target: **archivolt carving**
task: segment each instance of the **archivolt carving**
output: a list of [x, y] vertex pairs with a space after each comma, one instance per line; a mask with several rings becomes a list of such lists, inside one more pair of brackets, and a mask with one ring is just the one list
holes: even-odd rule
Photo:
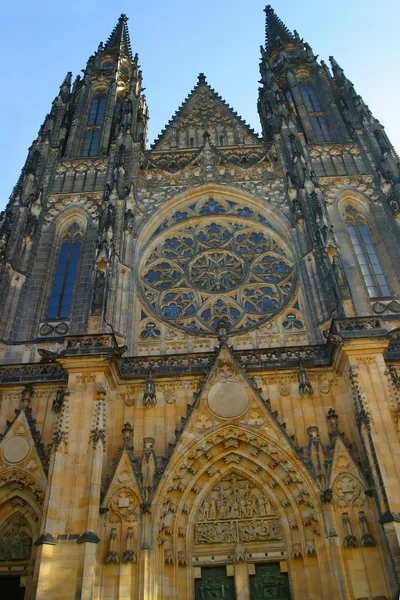
[[[32, 494], [37, 504], [43, 504], [44, 500], [44, 491], [38, 481], [33, 477], [27, 473], [19, 469], [13, 468], [14, 469], [9, 469], [0, 473], [0, 487], [3, 485], [8, 484], [9, 490], [9, 495], [13, 494], [15, 490], [24, 490], [24, 488], [28, 488]], [[7, 493], [3, 491], [3, 500], [7, 500]]]
[[[223, 428], [210, 434], [187, 450], [177, 448], [176, 459], [170, 466], [170, 477], [158, 489], [153, 505], [157, 507], [157, 496], [160, 503], [158, 518], [159, 526], [157, 536], [159, 545], [167, 541], [169, 549], [173, 546], [173, 552], [186, 551], [190, 548], [192, 531], [196, 544], [223, 543], [227, 540], [248, 542], [267, 541], [282, 545], [286, 537], [290, 546], [303, 543], [303, 538], [311, 543], [323, 528], [322, 513], [319, 508], [319, 491], [301, 465], [294, 457], [288, 458], [293, 453], [281, 438], [279, 448], [254, 432], [236, 426]], [[286, 517], [281, 526], [277, 514], [277, 510]], [[181, 531], [189, 532], [186, 537], [178, 536]], [[233, 458], [234, 468], [226, 467]]]
[[93, 218], [97, 218], [98, 214], [98, 207], [101, 200], [101, 193], [95, 192], [89, 196], [77, 194], [65, 195], [55, 198], [49, 198], [49, 205], [45, 220], [46, 224], [50, 223], [55, 217], [59, 215], [61, 211], [69, 208], [84, 207]]

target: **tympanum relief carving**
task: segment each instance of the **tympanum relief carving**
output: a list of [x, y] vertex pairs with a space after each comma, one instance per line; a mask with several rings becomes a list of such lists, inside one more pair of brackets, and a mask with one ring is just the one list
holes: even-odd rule
[[195, 544], [204, 544], [250, 542], [270, 541], [283, 542], [283, 535], [279, 521], [268, 497], [261, 490], [246, 479], [236, 475], [232, 475], [218, 483], [206, 497], [201, 505], [195, 529]]

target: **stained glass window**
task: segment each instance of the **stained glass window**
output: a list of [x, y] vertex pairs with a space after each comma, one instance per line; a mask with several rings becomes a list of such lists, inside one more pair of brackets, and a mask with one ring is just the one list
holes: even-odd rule
[[83, 142], [82, 153], [83, 156], [97, 156], [99, 148], [101, 129], [104, 120], [106, 100], [107, 99], [104, 97], [93, 98]]
[[81, 245], [81, 233], [77, 225], [73, 223], [64, 235], [60, 251], [50, 299], [47, 317], [50, 319], [68, 319], [70, 316], [73, 294], [77, 271]]
[[384, 274], [364, 216], [353, 207], [349, 205], [345, 209], [346, 217], [346, 224], [363, 277], [370, 297], [391, 297], [391, 292]]
[[327, 142], [332, 141], [332, 137], [326, 117], [322, 109], [318, 98], [312, 85], [308, 83], [300, 85], [300, 89], [306, 109], [310, 115], [311, 124], [314, 132], [315, 137], [318, 142]]
[[91, 109], [88, 121], [88, 126], [102, 125], [104, 119], [105, 105], [105, 97], [101, 97], [99, 98], [95, 98], [92, 103]]
[[[196, 207], [194, 221], [184, 223], [193, 208], [187, 207], [175, 213], [158, 229], [143, 254], [139, 268], [141, 294], [147, 308], [155, 317], [188, 332], [215, 333], [221, 320], [225, 322], [230, 330], [242, 331], [260, 324], [276, 315], [288, 302], [295, 287], [294, 265], [289, 250], [284, 243], [268, 225], [248, 222], [254, 213], [247, 207], [230, 206], [227, 202], [210, 198], [202, 201]], [[235, 215], [227, 219], [225, 214], [230, 209]], [[143, 331], [142, 338], [151, 334]], [[297, 319], [293, 327], [299, 328]]]

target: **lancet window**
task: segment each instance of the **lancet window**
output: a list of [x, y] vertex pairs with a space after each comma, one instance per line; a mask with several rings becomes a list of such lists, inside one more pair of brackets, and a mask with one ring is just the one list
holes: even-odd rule
[[365, 217], [355, 207], [348, 205], [345, 210], [345, 219], [347, 227], [360, 268], [370, 297], [390, 297], [391, 293], [374, 246]]
[[317, 141], [320, 142], [327, 142], [332, 141], [332, 137], [326, 117], [322, 109], [318, 98], [313, 87], [310, 83], [306, 83], [299, 86], [305, 106], [309, 114], [312, 127]]
[[63, 236], [54, 279], [52, 289], [47, 317], [50, 319], [67, 319], [70, 317], [73, 295], [77, 272], [82, 240], [82, 232], [77, 224], [73, 223], [67, 230]]
[[82, 152], [82, 156], [97, 156], [99, 148], [101, 129], [104, 120], [106, 99], [105, 97], [98, 97], [93, 99], [85, 133]]

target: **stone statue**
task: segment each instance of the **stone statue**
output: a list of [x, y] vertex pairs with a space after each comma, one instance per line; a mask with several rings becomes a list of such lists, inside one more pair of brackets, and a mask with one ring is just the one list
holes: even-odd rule
[[154, 484], [155, 467], [154, 444], [156, 439], [149, 437], [143, 438], [143, 450], [142, 473], [142, 482], [143, 488], [147, 497], [152, 489]]
[[134, 215], [131, 209], [128, 209], [125, 214], [124, 219], [124, 227], [125, 231], [131, 231], [133, 230], [134, 222]]
[[300, 361], [299, 372], [298, 371], [299, 390], [300, 396], [308, 395], [311, 396], [313, 395], [313, 389], [310, 381], [307, 374], [301, 362]]
[[105, 273], [98, 269], [96, 275], [95, 287], [95, 291], [92, 304], [92, 314], [101, 314], [103, 305], [104, 294], [105, 290]]
[[145, 388], [143, 398], [143, 405], [147, 407], [148, 406], [156, 406], [157, 402], [156, 394], [156, 390], [154, 381], [152, 377], [151, 368], [149, 371], [148, 377], [145, 384]]

